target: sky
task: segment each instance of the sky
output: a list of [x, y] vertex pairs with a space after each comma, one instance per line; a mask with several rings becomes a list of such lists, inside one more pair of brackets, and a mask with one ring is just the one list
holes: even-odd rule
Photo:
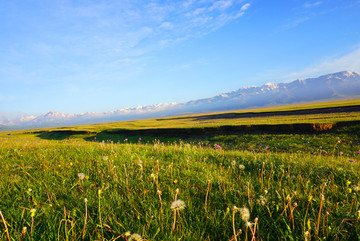
[[72, 114], [90, 112], [104, 112], [129, 107], [176, 102], [180, 103], [213, 96], [235, 90], [245, 86], [260, 86], [268, 82], [284, 82], [318, 76], [345, 70], [360, 72], [360, 1], [356, 0], [212, 0], [147, 0], [53, 0], [49, 1], [35, 0], [0, 0], [0, 115], [8, 117], [27, 115], [38, 115], [53, 111]]

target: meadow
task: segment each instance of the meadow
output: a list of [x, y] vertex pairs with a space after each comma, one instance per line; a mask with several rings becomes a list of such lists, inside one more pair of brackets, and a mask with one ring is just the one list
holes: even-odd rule
[[[360, 234], [360, 125], [350, 125], [326, 132], [296, 133], [250, 133], [204, 136], [195, 136], [190, 138], [151, 136], [125, 136], [117, 131], [131, 125], [129, 129], [160, 128], [159, 120], [144, 120], [139, 121], [0, 133], [0, 209], [1, 213], [0, 240], [237, 240], [360, 240]], [[358, 121], [357, 112], [339, 114], [317, 114], [318, 123], [329, 123], [329, 115], [344, 121]], [[186, 128], [197, 116], [182, 118], [168, 118], [168, 127]], [[232, 123], [249, 123], [243, 118], [239, 120], [221, 120], [214, 126]], [[287, 116], [274, 116], [280, 124], [291, 120]], [[304, 124], [310, 117], [297, 116]], [[261, 123], [262, 116], [258, 121], [252, 117], [251, 123]]]

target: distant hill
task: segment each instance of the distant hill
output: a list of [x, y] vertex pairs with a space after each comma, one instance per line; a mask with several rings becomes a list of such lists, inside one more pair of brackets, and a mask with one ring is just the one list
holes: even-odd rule
[[265, 107], [326, 100], [333, 99], [348, 99], [360, 97], [360, 73], [347, 71], [343, 71], [322, 76], [303, 80], [297, 80], [287, 83], [267, 83], [259, 87], [254, 86], [241, 88], [231, 92], [221, 94], [210, 98], [195, 100], [184, 103], [168, 103], [130, 108], [125, 108], [102, 113], [90, 112], [82, 114], [65, 114], [54, 111], [38, 116], [27, 116], [16, 119], [0, 121], [0, 129], [17, 128], [26, 128], [58, 126], [108, 122], [126, 120], [157, 117], [186, 114], [236, 110], [260, 107]]

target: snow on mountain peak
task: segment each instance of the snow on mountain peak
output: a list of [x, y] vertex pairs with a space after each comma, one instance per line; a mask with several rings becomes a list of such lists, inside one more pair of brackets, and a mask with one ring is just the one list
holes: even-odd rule
[[237, 90], [221, 94], [214, 97], [189, 101], [185, 103], [163, 103], [159, 104], [124, 108], [103, 113], [91, 112], [80, 114], [65, 114], [55, 111], [50, 111], [45, 114], [37, 116], [26, 116], [10, 120], [4, 117], [0, 124], [11, 126], [54, 126], [95, 123], [152, 117], [157, 116], [180, 115], [186, 113], [199, 113], [209, 111], [225, 111], [242, 109], [257, 106], [264, 106], [282, 104], [289, 104], [293, 103], [327, 99], [360, 96], [360, 73], [347, 71], [344, 71], [313, 78], [301, 80], [296, 80], [286, 83], [276, 83], [270, 82], [263, 85], [261, 87], [253, 86], [244, 87]]

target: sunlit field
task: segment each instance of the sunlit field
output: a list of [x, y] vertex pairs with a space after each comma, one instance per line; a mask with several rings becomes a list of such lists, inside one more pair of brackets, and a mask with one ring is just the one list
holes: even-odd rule
[[92, 133], [69, 135], [46, 135], [27, 131], [4, 133], [0, 134], [0, 209], [1, 213], [0, 240], [242, 240], [360, 240], [360, 145], [359, 141], [360, 125], [355, 125], [327, 133], [223, 135], [188, 139], [141, 136], [103, 135]]

